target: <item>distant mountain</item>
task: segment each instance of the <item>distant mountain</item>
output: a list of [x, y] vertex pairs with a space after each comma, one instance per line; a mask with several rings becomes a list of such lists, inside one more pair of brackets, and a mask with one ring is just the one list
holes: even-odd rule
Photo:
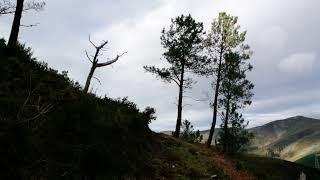
[[[301, 116], [298, 116], [289, 118], [286, 119], [273, 121], [264, 125], [256, 127], [249, 129], [249, 131], [253, 132], [255, 136], [252, 141], [251, 146], [249, 152], [254, 154], [266, 156], [272, 156], [291, 161], [295, 161], [316, 152], [320, 152], [320, 120]], [[208, 138], [209, 130], [201, 131], [204, 137], [204, 141]], [[218, 133], [219, 129], [216, 129], [214, 139], [216, 138]]]
[[320, 150], [320, 120], [301, 116], [293, 117], [281, 120], [274, 121], [264, 125], [250, 129], [250, 131], [254, 133], [255, 137], [252, 142], [251, 152], [261, 155], [274, 155], [286, 160], [295, 161], [305, 156]]

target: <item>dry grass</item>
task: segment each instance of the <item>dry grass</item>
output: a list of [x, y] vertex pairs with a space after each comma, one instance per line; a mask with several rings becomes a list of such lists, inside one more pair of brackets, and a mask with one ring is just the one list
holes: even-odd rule
[[215, 152], [212, 148], [208, 148], [206, 145], [200, 144], [198, 144], [193, 146], [198, 147], [201, 152], [205, 153], [205, 155], [209, 157], [214, 165], [222, 169], [225, 175], [226, 175], [232, 180], [252, 180], [256, 179], [253, 175], [246, 171], [238, 169], [236, 163], [233, 161], [227, 159], [221, 154], [217, 152]]
[[[190, 171], [190, 169], [194, 170], [196, 174], [200, 177], [210, 177], [211, 175], [218, 174], [219, 178], [235, 180], [251, 180], [256, 179], [252, 174], [237, 167], [237, 163], [224, 157], [223, 155], [215, 151], [214, 149], [206, 147], [206, 145], [202, 144], [194, 144], [188, 143], [179, 139], [174, 138], [170, 136], [161, 134], [158, 139], [161, 139], [161, 143], [167, 148], [171, 148], [171, 152], [161, 156], [167, 156], [166, 158], [162, 157], [162, 158], [176, 163], [176, 165], [182, 164], [186, 166], [181, 168]], [[179, 172], [179, 174], [183, 174], [185, 172]], [[188, 176], [187, 172], [185, 176]]]

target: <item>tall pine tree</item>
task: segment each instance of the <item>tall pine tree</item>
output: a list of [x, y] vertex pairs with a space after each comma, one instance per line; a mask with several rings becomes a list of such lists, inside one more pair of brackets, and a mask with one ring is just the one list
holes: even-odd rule
[[217, 118], [218, 107], [219, 93], [220, 86], [224, 76], [225, 54], [235, 49], [248, 48], [248, 46], [244, 44], [246, 33], [246, 31], [242, 32], [239, 31], [240, 27], [241, 26], [237, 25], [238, 18], [227, 14], [224, 12], [220, 12], [218, 18], [213, 21], [211, 29], [206, 38], [204, 42], [205, 47], [209, 58], [210, 58], [211, 62], [204, 70], [206, 74], [212, 77], [215, 81], [213, 82], [214, 96], [212, 103], [213, 111], [212, 122], [207, 143], [208, 146], [211, 146], [211, 144], [216, 124]]
[[177, 117], [176, 128], [174, 134], [175, 137], [179, 137], [181, 124], [182, 115], [183, 93], [185, 88], [191, 88], [192, 82], [191, 78], [186, 77], [186, 71], [193, 71], [195, 72], [201, 68], [207, 59], [200, 55], [203, 48], [203, 24], [194, 20], [190, 15], [186, 16], [182, 15], [172, 19], [172, 23], [169, 30], [163, 29], [161, 39], [161, 44], [166, 50], [163, 54], [164, 58], [171, 66], [164, 68], [158, 68], [154, 66], [144, 66], [146, 71], [155, 74], [164, 81], [169, 83], [174, 82], [179, 88]]

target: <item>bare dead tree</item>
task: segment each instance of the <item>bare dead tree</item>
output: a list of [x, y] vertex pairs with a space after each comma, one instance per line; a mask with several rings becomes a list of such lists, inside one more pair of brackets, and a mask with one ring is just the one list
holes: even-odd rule
[[[43, 10], [44, 6], [45, 6], [45, 2], [36, 2], [34, 1], [24, 4], [24, 0], [17, 0], [16, 3], [15, 10], [13, 11], [12, 7], [12, 3], [6, 0], [4, 0], [4, 5], [8, 5], [6, 7], [2, 8], [3, 13], [6, 14], [14, 13], [14, 17], [13, 21], [10, 35], [8, 43], [8, 46], [11, 47], [17, 43], [19, 32], [21, 24], [22, 12], [32, 10], [39, 11]], [[1, 6], [0, 8], [1, 10]]]
[[96, 50], [94, 55], [92, 56], [89, 55], [87, 51], [85, 51], [86, 56], [87, 58], [92, 64], [91, 68], [86, 81], [85, 86], [83, 91], [87, 93], [88, 92], [91, 80], [93, 77], [94, 72], [96, 69], [97, 68], [107, 66], [112, 64], [118, 61], [120, 57], [127, 53], [128, 52], [124, 52], [116, 56], [115, 58], [102, 63], [99, 63], [99, 59], [98, 59], [101, 54], [101, 51], [103, 51], [105, 46], [108, 44], [108, 41], [102, 41], [102, 43], [98, 46], [93, 43], [90, 38], [90, 35], [89, 37], [89, 41], [95, 49]]

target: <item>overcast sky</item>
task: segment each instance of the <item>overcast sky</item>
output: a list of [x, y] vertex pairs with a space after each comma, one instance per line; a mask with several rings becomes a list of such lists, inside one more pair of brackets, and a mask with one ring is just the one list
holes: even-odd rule
[[[158, 119], [151, 124], [151, 128], [157, 131], [174, 129], [176, 120], [176, 104], [178, 89], [175, 85], [166, 84], [145, 72], [142, 67], [146, 65], [156, 65], [163, 66], [162, 56], [163, 50], [160, 43], [161, 28], [170, 26], [170, 19], [182, 14], [191, 14], [196, 20], [204, 23], [207, 31], [213, 19], [217, 17], [219, 12], [224, 11], [239, 18], [239, 23], [243, 30], [247, 30], [247, 43], [251, 46], [254, 53], [251, 60], [254, 67], [253, 71], [249, 74], [249, 78], [255, 84], [253, 104], [244, 111], [244, 115], [250, 122], [250, 126], [257, 126], [270, 121], [297, 115], [303, 115], [313, 117], [320, 117], [320, 65], [319, 61], [320, 53], [320, 21], [320, 0], [171, 0], [46, 0], [47, 5], [44, 11], [39, 13], [29, 12], [24, 14], [22, 21], [24, 25], [40, 23], [37, 27], [21, 29], [20, 40], [33, 48], [35, 57], [40, 61], [45, 61], [53, 68], [60, 71], [67, 70], [70, 77], [83, 85], [91, 64], [86, 58], [84, 51], [95, 52], [88, 41], [88, 35], [91, 34], [92, 40], [98, 43], [102, 40], [106, 40], [110, 42], [107, 50], [104, 54], [104, 59], [115, 57], [119, 53], [126, 51], [129, 52], [112, 66], [97, 69], [95, 76], [101, 80], [102, 86], [96, 80], [92, 80], [92, 91], [99, 95], [106, 95], [112, 97], [123, 97], [127, 96], [142, 109], [148, 106], [155, 107]], [[208, 102], [194, 100], [204, 98], [211, 93], [210, 84], [210, 79], [197, 79], [197, 83], [188, 91], [184, 100], [183, 118], [191, 121], [196, 128], [208, 129], [211, 123], [212, 115]], [[12, 16], [0, 16], [0, 37], [8, 38], [12, 20]]]

